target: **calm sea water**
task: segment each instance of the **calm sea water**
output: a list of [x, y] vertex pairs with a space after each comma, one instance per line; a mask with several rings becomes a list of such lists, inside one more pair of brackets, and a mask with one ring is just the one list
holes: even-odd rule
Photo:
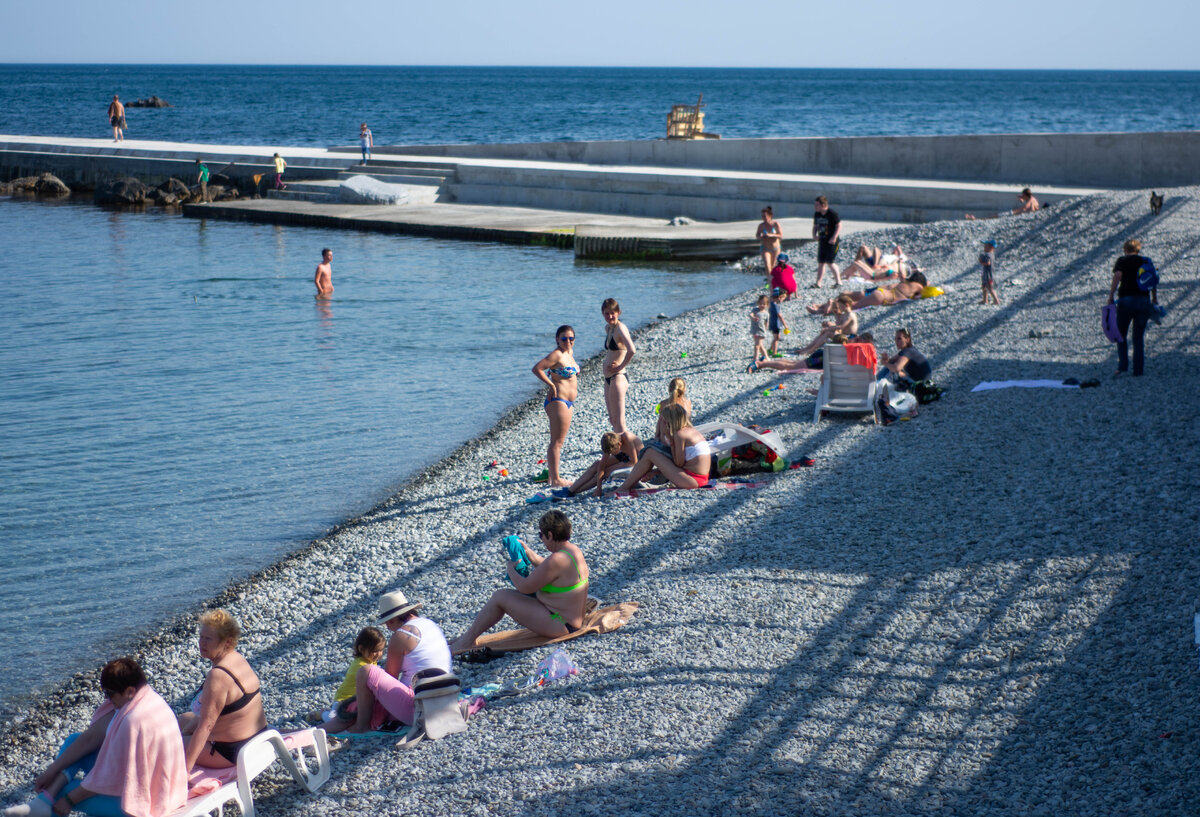
[[[586, 266], [561, 251], [185, 219], [169, 214], [107, 212], [87, 205], [0, 200], [6, 279], [6, 341], [0, 355], [0, 557], [7, 567], [0, 588], [0, 702], [103, 657], [106, 640], [130, 634], [255, 570], [375, 503], [402, 479], [487, 427], [536, 386], [527, 369], [549, 347], [553, 328], [565, 320], [577, 326], [581, 355], [597, 351], [602, 338], [595, 304], [615, 294], [632, 324], [717, 300], [753, 282], [723, 267]], [[130, 138], [290, 146], [350, 144], [365, 118], [381, 144], [652, 138], [661, 135], [668, 106], [705, 94], [709, 129], [729, 137], [1039, 131], [1176, 130], [1200, 127], [1200, 73], [1023, 72], [477, 68], [367, 68], [0, 65], [0, 133], [105, 136], [107, 99], [159, 95], [178, 107], [129, 111]], [[312, 300], [311, 272], [323, 245], [334, 247], [336, 299], [324, 308]], [[448, 371], [471, 371], [467, 399]], [[439, 430], [432, 442], [408, 432], [425, 426]]]
[[538, 68], [175, 66], [0, 66], [0, 133], [104, 137], [108, 132], [105, 111], [113, 92], [127, 100], [158, 95], [177, 106], [170, 109], [130, 109], [128, 138], [284, 146], [352, 144], [362, 120], [369, 121], [378, 144], [410, 144], [659, 138], [664, 135], [666, 114], [672, 104], [691, 103], [704, 94], [707, 130], [729, 137], [970, 133], [1192, 130], [1200, 126], [1200, 72], [1004, 71]]
[[[6, 272], [5, 341], [0, 352], [0, 554], [6, 565], [0, 589], [0, 653], [6, 656], [0, 698], [99, 658], [106, 637], [131, 633], [253, 571], [382, 499], [397, 482], [491, 425], [511, 404], [536, 390], [529, 366], [553, 347], [552, 332], [563, 321], [576, 325], [581, 358], [599, 350], [604, 337], [598, 304], [609, 295], [619, 296], [630, 324], [701, 305], [747, 288], [754, 279], [723, 266], [663, 267], [576, 264], [571, 253], [555, 250], [196, 220], [159, 213], [106, 212], [91, 206], [0, 199], [0, 234], [5, 236]], [[312, 272], [322, 245], [335, 248], [335, 298], [325, 306], [313, 300]]]

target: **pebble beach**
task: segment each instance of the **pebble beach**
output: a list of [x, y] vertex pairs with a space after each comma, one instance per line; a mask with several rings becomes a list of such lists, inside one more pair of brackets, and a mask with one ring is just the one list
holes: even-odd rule
[[[379, 594], [400, 588], [454, 638], [505, 578], [499, 538], [510, 533], [536, 542], [536, 519], [552, 506], [567, 513], [592, 569], [590, 592], [606, 603], [638, 601], [641, 609], [621, 630], [564, 644], [581, 671], [535, 692], [489, 703], [463, 734], [400, 753], [389, 739], [355, 741], [333, 755], [333, 777], [318, 794], [305, 794], [276, 769], [255, 781], [255, 803], [262, 815], [862, 814], [1087, 815], [1188, 813], [1200, 799], [1200, 701], [1192, 616], [1200, 609], [1200, 561], [1191, 542], [1200, 516], [1193, 499], [1200, 391], [1200, 188], [1169, 189], [1161, 216], [1150, 215], [1146, 191], [1125, 191], [1072, 200], [1028, 216], [908, 226], [844, 239], [839, 262], [849, 262], [858, 243], [903, 246], [945, 295], [861, 312], [861, 324], [889, 354], [895, 328], [908, 327], [947, 393], [912, 419], [885, 428], [853, 414], [812, 422], [817, 375], [745, 374], [752, 348], [746, 316], [759, 289], [638, 330], [626, 413], [633, 431], [649, 438], [670, 377], [685, 377], [696, 423], [726, 420], [778, 430], [789, 458], [813, 457], [815, 466], [763, 475], [764, 488], [662, 492], [642, 497], [526, 505], [548, 439], [540, 392], [515, 408], [491, 430], [412, 479], [389, 501], [211, 601], [232, 611], [244, 630], [241, 650], [260, 675], [269, 722], [283, 723], [327, 701], [346, 669], [355, 632], [373, 621]], [[84, 725], [100, 698], [96, 668], [0, 723], [0, 806], [21, 800], [64, 736]], [[1161, 272], [1166, 320], [1147, 329], [1146, 376], [1114, 378], [1115, 348], [1101, 333], [1099, 314], [1123, 240], [1139, 237]], [[208, 669], [195, 647], [195, 609], [112, 654], [134, 653], [161, 694], [181, 709]], [[562, 471], [575, 475], [594, 459], [606, 421], [598, 359], [585, 363]], [[783, 348], [807, 343], [820, 324], [801, 309], [815, 270], [815, 248], [792, 253], [802, 300], [783, 307], [793, 330]], [[550, 647], [457, 668], [467, 686], [529, 675]], [[996, 238], [999, 307], [981, 305], [976, 257], [983, 238]], [[1100, 388], [970, 391], [983, 380], [1095, 378]]]

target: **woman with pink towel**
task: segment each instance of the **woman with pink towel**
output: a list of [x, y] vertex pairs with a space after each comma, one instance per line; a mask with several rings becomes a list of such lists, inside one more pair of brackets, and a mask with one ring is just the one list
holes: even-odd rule
[[[129, 657], [112, 660], [101, 671], [100, 686], [106, 700], [97, 708], [90, 726], [84, 732], [71, 735], [64, 742], [55, 761], [33, 782], [40, 793], [33, 801], [4, 810], [4, 817], [49, 817], [52, 813], [65, 816], [74, 810], [99, 817], [161, 817], [183, 806], [188, 795], [183, 743], [173, 710], [148, 684], [144, 672], [136, 661]], [[80, 772], [86, 773], [82, 780], [75, 779]]]

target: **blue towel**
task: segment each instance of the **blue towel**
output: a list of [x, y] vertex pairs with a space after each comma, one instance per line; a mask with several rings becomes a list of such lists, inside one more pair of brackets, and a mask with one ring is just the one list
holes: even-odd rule
[[527, 556], [519, 538], [513, 535], [503, 537], [502, 542], [508, 559], [516, 563], [516, 571], [523, 576], [528, 576], [532, 568], [532, 564]]

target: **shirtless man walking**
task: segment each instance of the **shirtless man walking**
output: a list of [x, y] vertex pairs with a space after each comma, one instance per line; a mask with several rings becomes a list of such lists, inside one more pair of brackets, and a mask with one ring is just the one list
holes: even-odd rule
[[326, 248], [322, 250], [322, 261], [316, 268], [314, 278], [314, 282], [317, 292], [317, 297], [328, 297], [334, 292], [334, 288], [332, 284], [332, 274], [331, 263], [333, 254], [331, 249]]
[[125, 127], [125, 109], [117, 94], [114, 94], [107, 111], [110, 123], [113, 129], [114, 141], [118, 142], [123, 140], [123, 134], [122, 132]]

